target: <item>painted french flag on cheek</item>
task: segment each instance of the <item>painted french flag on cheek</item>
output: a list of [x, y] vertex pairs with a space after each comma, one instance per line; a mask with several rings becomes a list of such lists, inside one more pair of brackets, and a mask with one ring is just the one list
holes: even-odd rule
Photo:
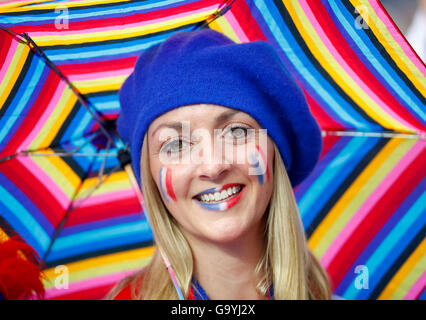
[[172, 183], [172, 172], [170, 168], [161, 168], [159, 174], [160, 187], [161, 193], [165, 201], [167, 202], [171, 199], [175, 201], [176, 201], [176, 197], [173, 190]]
[[269, 173], [269, 169], [267, 164], [267, 160], [264, 154], [258, 145], [256, 147], [256, 151], [251, 154], [251, 158], [250, 160], [252, 164], [252, 170], [249, 171], [250, 174], [254, 174], [257, 175], [259, 183], [260, 184], [262, 185], [265, 181], [267, 178], [268, 182], [270, 178]]

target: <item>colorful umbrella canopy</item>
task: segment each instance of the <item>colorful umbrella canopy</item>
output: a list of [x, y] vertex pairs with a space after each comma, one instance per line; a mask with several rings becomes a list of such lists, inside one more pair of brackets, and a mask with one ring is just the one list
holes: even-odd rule
[[[329, 273], [336, 293], [348, 299], [423, 299], [426, 280], [425, 231], [426, 215], [424, 158], [426, 150], [425, 67], [388, 16], [378, 0], [326, 1], [256, 1], [252, 0], [216, 1], [100, 1], [11, 1], [0, 6], [0, 24], [17, 33], [26, 33], [87, 100], [93, 114], [103, 121], [116, 118], [119, 107], [117, 91], [132, 68], [138, 55], [147, 48], [162, 41], [174, 32], [209, 27], [224, 33], [237, 42], [266, 40], [276, 48], [283, 62], [304, 90], [309, 104], [323, 131], [324, 147], [320, 162], [309, 178], [295, 190], [310, 246]], [[147, 262], [152, 247], [100, 255], [82, 255], [69, 264], [70, 286], [68, 290], [56, 290], [52, 297], [89, 297], [93, 283], [105, 283], [104, 289], [115, 279]], [[91, 147], [90, 134], [96, 132], [96, 120], [74, 128], [82, 143]], [[53, 268], [47, 271], [52, 280], [58, 277]], [[116, 153], [116, 146], [109, 150]], [[127, 263], [118, 263], [123, 258]]]

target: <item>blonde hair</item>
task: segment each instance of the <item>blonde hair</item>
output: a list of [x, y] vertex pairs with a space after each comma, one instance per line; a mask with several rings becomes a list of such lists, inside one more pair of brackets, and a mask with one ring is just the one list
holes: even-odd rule
[[[283, 161], [277, 148], [274, 143], [275, 155], [273, 177], [273, 191], [267, 211], [266, 241], [265, 252], [255, 269], [256, 273], [263, 273], [257, 287], [260, 293], [265, 295], [270, 285], [274, 284], [274, 299], [331, 299], [331, 291], [328, 276], [307, 245], [306, 238], [294, 195]], [[146, 208], [156, 244], [160, 246], [169, 259], [181, 288], [183, 295], [187, 297], [190, 289], [193, 272], [193, 258], [189, 244], [183, 235], [177, 222], [167, 210], [164, 205], [150, 171], [147, 135], [145, 135], [142, 148], [141, 165], [141, 173], [142, 189]], [[133, 299], [179, 299], [176, 291], [162, 260], [158, 250], [156, 250], [149, 265], [138, 273], [125, 279], [112, 290], [108, 298], [113, 298], [124, 286], [131, 284]]]

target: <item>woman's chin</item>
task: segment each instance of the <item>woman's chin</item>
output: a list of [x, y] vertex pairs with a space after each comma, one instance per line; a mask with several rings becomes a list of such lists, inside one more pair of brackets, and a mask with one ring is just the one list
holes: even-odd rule
[[229, 217], [226, 219], [221, 219], [220, 221], [216, 221], [210, 224], [209, 228], [204, 228], [200, 230], [201, 235], [208, 241], [214, 243], [222, 244], [234, 242], [242, 238], [244, 234], [248, 233], [248, 228], [244, 226], [247, 224], [239, 219], [233, 219]]

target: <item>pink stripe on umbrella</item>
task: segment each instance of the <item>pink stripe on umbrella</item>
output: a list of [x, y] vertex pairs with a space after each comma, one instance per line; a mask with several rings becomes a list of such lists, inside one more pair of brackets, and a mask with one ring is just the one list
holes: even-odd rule
[[129, 69], [111, 70], [100, 72], [87, 73], [77, 74], [72, 74], [68, 76], [68, 80], [72, 81], [78, 81], [93, 80], [106, 78], [111, 77], [128, 76], [133, 70], [133, 68], [127, 68]]
[[73, 202], [76, 207], [85, 206], [90, 206], [99, 205], [104, 203], [116, 201], [117, 200], [130, 199], [134, 197], [134, 193], [133, 189], [122, 189], [124, 190], [110, 192], [94, 195], [90, 195], [90, 197], [85, 197], [77, 199]]
[[233, 11], [229, 11], [225, 16], [228, 22], [231, 26], [233, 30], [236, 34], [239, 40], [244, 43], [245, 42], [249, 42], [249, 40], [235, 17], [232, 12]]
[[422, 292], [425, 288], [426, 284], [426, 271], [423, 272], [423, 273], [416, 282], [410, 289], [406, 295], [405, 294], [404, 300], [413, 300], [417, 299]]

